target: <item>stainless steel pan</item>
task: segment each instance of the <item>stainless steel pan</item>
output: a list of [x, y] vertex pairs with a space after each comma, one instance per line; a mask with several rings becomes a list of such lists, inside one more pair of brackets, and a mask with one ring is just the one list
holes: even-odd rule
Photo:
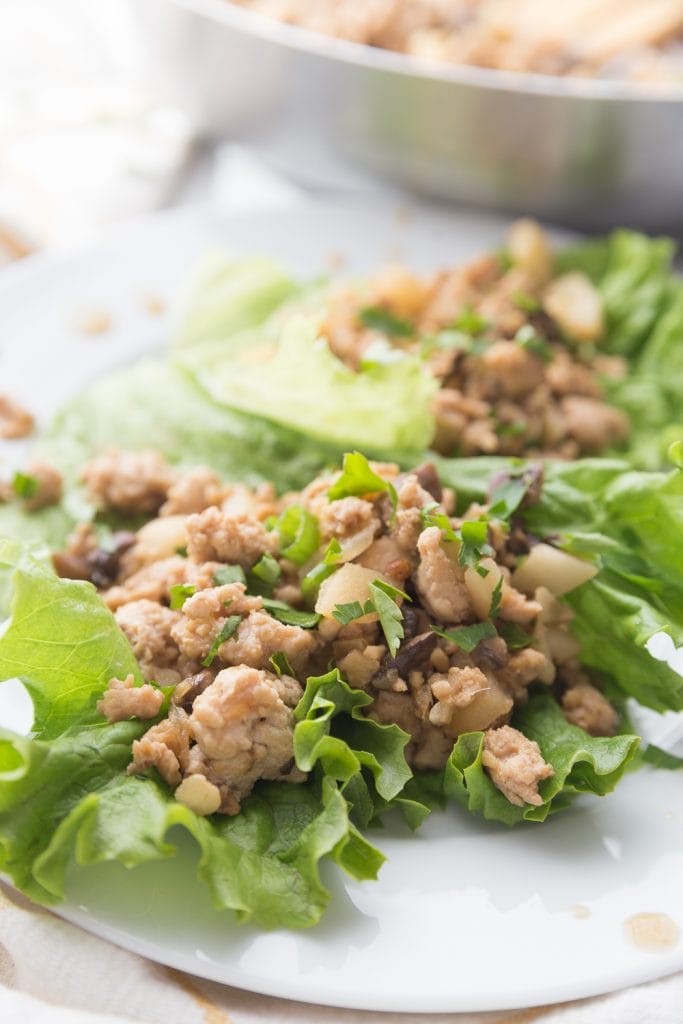
[[515, 212], [523, 212], [590, 230], [626, 223], [669, 232], [683, 232], [683, 84], [663, 86], [507, 73], [486, 69], [423, 62], [400, 54], [328, 38], [265, 18], [223, 0], [136, 0], [135, 7], [147, 30], [153, 71], [194, 114], [205, 131], [223, 136], [270, 123], [274, 130], [292, 125], [289, 167], [305, 181], [310, 154], [330, 147], [378, 175], [426, 195]]

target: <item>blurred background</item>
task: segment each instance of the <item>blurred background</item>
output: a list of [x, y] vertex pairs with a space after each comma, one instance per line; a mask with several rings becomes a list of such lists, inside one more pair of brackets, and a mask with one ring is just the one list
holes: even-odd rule
[[236, 209], [282, 203], [296, 195], [336, 197], [372, 192], [527, 214], [590, 231], [625, 224], [683, 235], [683, 0], [576, 0], [570, 5], [549, 5], [542, 0], [267, 0], [45, 0], [0, 0], [0, 260], [8, 261], [45, 245], [72, 245], [111, 223], [163, 206], [200, 201]]

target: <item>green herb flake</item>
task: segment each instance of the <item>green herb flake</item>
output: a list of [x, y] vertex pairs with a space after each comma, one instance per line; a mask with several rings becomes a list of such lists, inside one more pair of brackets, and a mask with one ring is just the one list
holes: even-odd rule
[[350, 496], [363, 497], [384, 492], [388, 493], [395, 512], [398, 502], [398, 497], [394, 485], [390, 482], [385, 480], [373, 471], [366, 457], [359, 452], [355, 451], [344, 455], [341, 475], [330, 488], [328, 492], [328, 498], [332, 501]]
[[524, 290], [518, 289], [512, 293], [512, 299], [515, 305], [521, 310], [527, 313], [532, 314], [539, 312], [541, 309], [541, 303], [537, 298]]
[[364, 607], [359, 601], [349, 602], [350, 603], [337, 604], [333, 610], [332, 614], [335, 619], [343, 625], [347, 625], [353, 621], [367, 614], [372, 614], [375, 610], [371, 601], [366, 601]]
[[553, 353], [551, 348], [546, 339], [539, 335], [535, 330], [531, 324], [524, 324], [517, 332], [515, 336], [515, 342], [523, 349], [538, 357], [543, 361], [547, 363], [551, 362], [553, 358]]
[[280, 556], [287, 559], [298, 566], [302, 565], [310, 559], [320, 545], [320, 532], [317, 517], [312, 514], [300, 504], [294, 504], [285, 509], [273, 526], [279, 536], [280, 542]]
[[225, 565], [216, 570], [213, 576], [213, 581], [216, 586], [228, 585], [234, 583], [243, 583], [246, 587], [246, 576], [244, 571], [240, 565]]
[[290, 663], [285, 653], [281, 651], [274, 654], [269, 660], [269, 662], [278, 676], [286, 675], [296, 678]]
[[17, 497], [26, 500], [28, 500], [35, 496], [39, 487], [39, 481], [32, 476], [17, 470], [12, 480], [12, 489]]
[[226, 618], [215, 638], [212, 644], [208, 654], [202, 661], [202, 665], [210, 668], [216, 656], [221, 645], [233, 637], [237, 630], [242, 620], [241, 616], [237, 615], [233, 615]]
[[271, 597], [274, 585], [279, 581], [281, 574], [281, 569], [277, 560], [270, 553], [265, 553], [251, 569], [247, 577], [247, 589], [249, 593], [266, 597]]
[[263, 606], [270, 615], [282, 623], [288, 625], [298, 626], [305, 629], [310, 629], [316, 627], [322, 616], [315, 612], [298, 610], [289, 605], [285, 602], [264, 597], [263, 600]]
[[378, 579], [369, 584], [372, 603], [379, 617], [380, 624], [386, 640], [389, 651], [392, 657], [396, 654], [404, 637], [403, 620], [402, 612], [395, 599], [400, 596], [410, 601], [406, 594], [387, 583]]
[[450, 630], [442, 630], [432, 624], [431, 628], [437, 635], [454, 643], [462, 650], [467, 653], [473, 651], [482, 640], [498, 636], [496, 628], [491, 622], [474, 623], [470, 626], [460, 627]]
[[476, 337], [489, 327], [489, 323], [469, 305], [465, 305], [452, 325], [453, 329], [460, 331], [471, 337]]
[[314, 602], [317, 597], [322, 582], [334, 573], [337, 567], [342, 550], [340, 543], [336, 538], [332, 538], [329, 543], [323, 555], [322, 561], [312, 568], [301, 580], [301, 591], [305, 601], [310, 604]]
[[489, 504], [489, 512], [491, 516], [504, 520], [508, 520], [520, 506], [529, 488], [529, 484], [523, 475], [511, 476], [496, 487], [491, 494]]
[[359, 319], [364, 326], [381, 332], [392, 337], [412, 337], [415, 333], [414, 327], [408, 320], [397, 317], [388, 310], [382, 307], [365, 307], [359, 311]]
[[170, 591], [170, 609], [175, 610], [182, 609], [185, 602], [189, 597], [193, 596], [196, 591], [196, 587], [191, 584], [179, 584], [171, 586]]
[[492, 592], [490, 606], [488, 616], [492, 620], [497, 616], [500, 610], [502, 595], [503, 577], [501, 574]]
[[512, 622], [504, 622], [500, 624], [498, 631], [500, 635], [505, 641], [507, 645], [510, 649], [522, 649], [531, 645], [534, 638], [517, 624]]

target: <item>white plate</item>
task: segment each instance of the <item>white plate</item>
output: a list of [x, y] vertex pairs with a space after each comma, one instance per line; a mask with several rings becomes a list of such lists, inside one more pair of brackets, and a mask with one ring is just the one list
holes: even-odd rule
[[[67, 901], [57, 912], [97, 934], [162, 963], [253, 991], [346, 1007], [423, 1012], [504, 1009], [590, 996], [683, 969], [683, 945], [651, 953], [633, 945], [625, 934], [624, 921], [637, 913], [667, 913], [683, 927], [683, 809], [680, 774], [646, 771], [626, 778], [613, 796], [583, 799], [553, 821], [511, 830], [481, 822], [454, 808], [431, 817], [416, 837], [397, 825], [375, 835], [389, 858], [377, 883], [355, 884], [324, 868], [334, 894], [323, 924], [306, 933], [261, 933], [250, 927], [236, 928], [229, 914], [216, 912], [194, 877], [192, 845], [180, 835], [181, 857], [128, 871], [115, 864], [73, 872]], [[423, 268], [459, 260], [501, 241], [503, 224], [487, 218], [429, 212], [412, 219], [388, 210], [311, 208], [227, 219], [205, 210], [183, 210], [118, 229], [93, 249], [64, 259], [44, 256], [4, 273], [0, 280], [1, 385], [47, 416], [90, 378], [162, 344], [166, 323], [145, 313], [140, 298], [150, 292], [172, 301], [188, 268], [207, 247], [218, 242], [238, 253], [272, 253], [297, 271], [309, 274], [327, 270], [331, 258], [343, 257], [354, 272], [397, 257]], [[113, 330], [97, 338], [73, 330], [74, 316], [92, 306], [111, 313]], [[22, 695], [12, 683], [0, 688], [0, 707], [5, 721], [22, 722]]]

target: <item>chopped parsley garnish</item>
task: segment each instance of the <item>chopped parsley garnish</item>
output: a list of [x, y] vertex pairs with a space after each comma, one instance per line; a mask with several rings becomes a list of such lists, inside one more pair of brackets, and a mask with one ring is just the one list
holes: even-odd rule
[[216, 656], [221, 645], [233, 637], [237, 630], [242, 620], [241, 616], [237, 615], [233, 615], [226, 618], [215, 638], [212, 644], [208, 654], [202, 661], [202, 665], [210, 668]]
[[39, 486], [39, 481], [34, 477], [17, 470], [14, 475], [12, 482], [12, 489], [17, 497], [23, 499], [31, 499], [37, 493]]
[[170, 608], [173, 610], [178, 610], [182, 608], [186, 600], [196, 592], [196, 586], [189, 584], [179, 584], [171, 586], [170, 591]]
[[480, 335], [489, 327], [489, 323], [469, 305], [465, 305], [452, 325], [455, 330], [461, 331], [470, 337], [474, 337]]
[[391, 482], [385, 480], [373, 471], [366, 457], [360, 453], [356, 452], [346, 453], [343, 460], [342, 473], [328, 491], [328, 497], [331, 501], [350, 496], [362, 497], [383, 492], [388, 492], [394, 512], [397, 506], [398, 499], [395, 487]]
[[498, 436], [502, 438], [507, 437], [514, 437], [521, 436], [527, 428], [527, 422], [523, 419], [512, 422], [499, 420], [495, 426], [495, 431]]
[[489, 619], [495, 619], [500, 609], [502, 596], [503, 577], [501, 574], [492, 592], [489, 613]]
[[490, 622], [483, 622], [448, 630], [443, 630], [433, 625], [430, 629], [439, 636], [452, 642], [466, 653], [473, 651], [482, 640], [497, 636], [496, 627]]
[[483, 577], [488, 576], [488, 570], [479, 564], [482, 558], [494, 554], [494, 549], [487, 543], [488, 531], [488, 520], [484, 518], [464, 521], [459, 529], [454, 529], [446, 513], [433, 511], [438, 505], [425, 506], [421, 511], [423, 527], [435, 526], [441, 529], [445, 542], [458, 544], [458, 564], [464, 568], [470, 567]]
[[269, 662], [278, 676], [286, 675], [295, 677], [294, 672], [285, 653], [281, 651], [274, 654], [269, 660]]
[[175, 554], [182, 557], [186, 558], [188, 553], [186, 546], [180, 546], [175, 549]]
[[504, 622], [500, 624], [499, 633], [510, 649], [519, 649], [524, 648], [532, 644], [534, 638], [518, 625], [518, 624], [511, 622]]
[[541, 303], [536, 297], [520, 289], [513, 292], [512, 299], [516, 306], [523, 311], [531, 314], [539, 312], [541, 308]]
[[315, 612], [298, 610], [292, 607], [285, 602], [268, 598], [263, 598], [263, 608], [273, 617], [284, 624], [298, 626], [305, 629], [310, 629], [315, 627], [321, 619], [321, 615]]
[[280, 555], [299, 566], [307, 562], [320, 546], [320, 532], [317, 518], [302, 506], [298, 504], [293, 504], [284, 511], [275, 522], [274, 527], [279, 536], [280, 542]]
[[359, 319], [364, 326], [394, 337], [412, 337], [415, 333], [415, 328], [408, 320], [397, 317], [388, 310], [382, 307], [365, 307], [358, 313]]
[[380, 580], [374, 580], [368, 587], [374, 607], [379, 616], [380, 624], [386, 640], [389, 651], [392, 657], [396, 654], [404, 635], [402, 611], [396, 602], [396, 597], [400, 596], [410, 601], [406, 594], [391, 585]]
[[537, 479], [538, 467], [532, 467], [519, 473], [507, 475], [494, 488], [489, 497], [489, 515], [497, 519], [508, 520], [519, 508], [531, 487]]
[[334, 537], [330, 542], [323, 556], [322, 561], [312, 568], [301, 581], [301, 589], [304, 599], [308, 602], [314, 601], [317, 596], [321, 583], [331, 575], [336, 569], [342, 550], [341, 545]]
[[344, 626], [365, 615], [377, 613], [391, 656], [395, 655], [404, 636], [402, 611], [396, 602], [396, 597], [402, 597], [407, 600], [412, 600], [404, 592], [377, 578], [367, 587], [371, 597], [363, 604], [358, 601], [337, 605], [333, 611], [333, 617]]
[[236, 564], [223, 566], [216, 570], [213, 576], [213, 581], [216, 586], [226, 585], [238, 582], [246, 585], [246, 576], [244, 571], [241, 566]]
[[517, 332], [515, 336], [515, 341], [520, 347], [538, 357], [543, 361], [547, 363], [552, 361], [553, 357], [553, 353], [551, 348], [546, 339], [537, 333], [531, 324], [524, 324]]
[[281, 577], [281, 569], [279, 563], [271, 554], [265, 553], [248, 573], [247, 582], [248, 593], [270, 597], [274, 586]]

